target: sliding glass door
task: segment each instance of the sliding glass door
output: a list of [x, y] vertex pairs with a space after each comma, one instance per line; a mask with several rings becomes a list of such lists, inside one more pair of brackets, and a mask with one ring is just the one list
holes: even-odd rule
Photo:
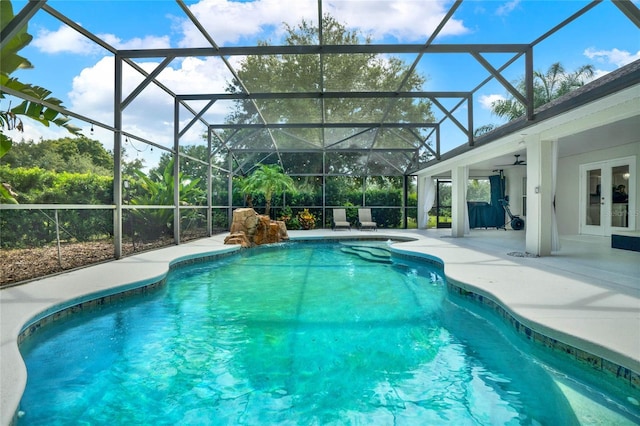
[[451, 196], [452, 194], [452, 184], [451, 180], [442, 180], [438, 179], [436, 189], [436, 203], [435, 207], [436, 211], [436, 228], [451, 228], [452, 202]]

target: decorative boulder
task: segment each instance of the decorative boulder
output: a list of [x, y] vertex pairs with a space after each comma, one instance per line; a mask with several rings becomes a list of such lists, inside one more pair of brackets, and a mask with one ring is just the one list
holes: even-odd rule
[[233, 245], [240, 244], [242, 248], [247, 248], [251, 247], [251, 243], [244, 232], [240, 231], [241, 232], [236, 232], [229, 235], [229, 236], [225, 237], [224, 244]]
[[258, 222], [258, 215], [253, 208], [241, 208], [234, 210], [233, 215], [233, 219], [230, 232], [233, 234], [239, 232], [244, 232], [251, 241], [254, 234], [255, 234]]
[[273, 221], [267, 216], [257, 214], [253, 208], [240, 208], [233, 211], [233, 219], [231, 227], [231, 234], [225, 238], [225, 244], [239, 244], [243, 247], [280, 242], [289, 239], [284, 221]]

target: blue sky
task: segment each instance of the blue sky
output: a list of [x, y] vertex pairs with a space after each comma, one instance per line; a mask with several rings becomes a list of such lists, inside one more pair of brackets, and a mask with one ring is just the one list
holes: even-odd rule
[[[113, 119], [113, 60], [111, 55], [45, 12], [40, 10], [29, 24], [29, 31], [34, 37], [33, 42], [21, 52], [36, 68], [15, 73], [20, 80], [48, 88], [71, 110], [110, 125]], [[118, 49], [208, 46], [206, 42], [174, 1], [50, 0], [46, 3]], [[534, 48], [534, 68], [543, 72], [554, 62], [561, 62], [569, 72], [584, 64], [594, 64], [599, 77], [640, 57], [640, 32], [609, 0], [605, 1]], [[588, 3], [584, 1], [521, 0], [505, 1], [467, 1], [460, 6], [435, 43], [530, 43]], [[209, 0], [185, 2], [193, 13], [201, 20], [219, 46], [253, 45], [257, 39], [281, 45], [282, 21], [295, 26], [302, 18], [317, 23], [318, 6], [316, 0], [266, 0], [248, 1]], [[331, 0], [323, 2], [323, 12], [333, 15], [338, 21], [373, 37], [373, 43], [424, 43], [453, 2], [442, 0]], [[177, 93], [221, 93], [231, 75], [218, 58], [193, 58], [173, 61], [159, 79]], [[158, 91], [151, 90], [138, 98], [125, 113], [124, 129], [165, 146], [172, 146], [172, 101]], [[418, 71], [428, 77], [424, 90], [471, 90], [487, 73], [468, 55], [425, 55], [418, 65]], [[491, 115], [488, 105], [491, 101], [507, 95], [507, 91], [494, 81], [481, 88], [475, 96], [474, 113], [476, 125], [502, 122]], [[9, 134], [16, 140], [62, 137], [66, 135], [65, 131], [33, 124], [22, 135]], [[508, 80], [516, 80], [524, 74], [523, 61], [519, 60], [504, 73]], [[112, 134], [96, 129], [94, 135], [110, 149]], [[132, 89], [141, 78], [133, 73], [125, 73], [127, 89]], [[198, 144], [203, 128], [195, 128], [184, 138]], [[507, 59], [504, 55], [486, 56], [497, 66]], [[143, 66], [151, 71], [159, 60], [147, 60]], [[18, 12], [26, 2], [14, 1], [14, 13]], [[91, 124], [78, 122], [87, 135]], [[218, 108], [211, 115], [224, 115], [224, 108]], [[234, 66], [240, 58], [229, 58]], [[413, 56], [402, 57], [411, 64]], [[452, 138], [451, 147], [460, 144]], [[5, 100], [0, 107], [7, 107]]]

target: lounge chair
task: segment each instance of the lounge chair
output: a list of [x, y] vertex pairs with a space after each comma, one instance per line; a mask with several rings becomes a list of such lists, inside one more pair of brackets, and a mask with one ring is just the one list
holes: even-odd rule
[[346, 217], [346, 213], [345, 209], [333, 209], [332, 228], [334, 231], [338, 228], [346, 228], [351, 230], [351, 224], [347, 221]]
[[358, 210], [359, 222], [359, 229], [361, 230], [364, 228], [370, 229], [377, 230], [377, 223], [372, 220], [371, 212], [371, 208], [361, 208]]

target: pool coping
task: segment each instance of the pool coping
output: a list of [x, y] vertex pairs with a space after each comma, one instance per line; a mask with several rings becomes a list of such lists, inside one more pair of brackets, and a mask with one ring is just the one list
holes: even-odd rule
[[[637, 311], [640, 299], [619, 293], [616, 304], [622, 314], [605, 317], [608, 334], [588, 327], [593, 324], [594, 312], [590, 309], [572, 311], [572, 315], [548, 315], [549, 297], [536, 298], [536, 293], [544, 296], [550, 287], [557, 292], [561, 290], [562, 299], [575, 301], [584, 297], [592, 285], [579, 280], [528, 267], [517, 260], [499, 258], [494, 255], [455, 246], [446, 240], [427, 237], [419, 233], [379, 231], [338, 234], [299, 232], [290, 232], [291, 241], [356, 240], [371, 240], [402, 239], [390, 247], [393, 253], [400, 256], [420, 258], [442, 266], [451, 290], [494, 310], [528, 339], [559, 352], [564, 353], [613, 377], [621, 377], [637, 389], [640, 388], [640, 353], [634, 345], [637, 335], [620, 333], [622, 329], [628, 329], [629, 319], [638, 321]], [[71, 271], [21, 285], [0, 290], [0, 346], [0, 420], [2, 425], [11, 425], [14, 421], [26, 383], [26, 369], [18, 348], [19, 342], [42, 325], [85, 306], [107, 303], [110, 299], [141, 291], [162, 283], [170, 269], [176, 265], [209, 257], [215, 257], [236, 252], [241, 247], [224, 245], [225, 233], [216, 236], [131, 256], [118, 260]], [[513, 286], [513, 268], [517, 269], [518, 287]], [[502, 269], [510, 270], [509, 275], [498, 273]], [[625, 311], [631, 304], [635, 309]], [[609, 304], [604, 311], [609, 313]]]

